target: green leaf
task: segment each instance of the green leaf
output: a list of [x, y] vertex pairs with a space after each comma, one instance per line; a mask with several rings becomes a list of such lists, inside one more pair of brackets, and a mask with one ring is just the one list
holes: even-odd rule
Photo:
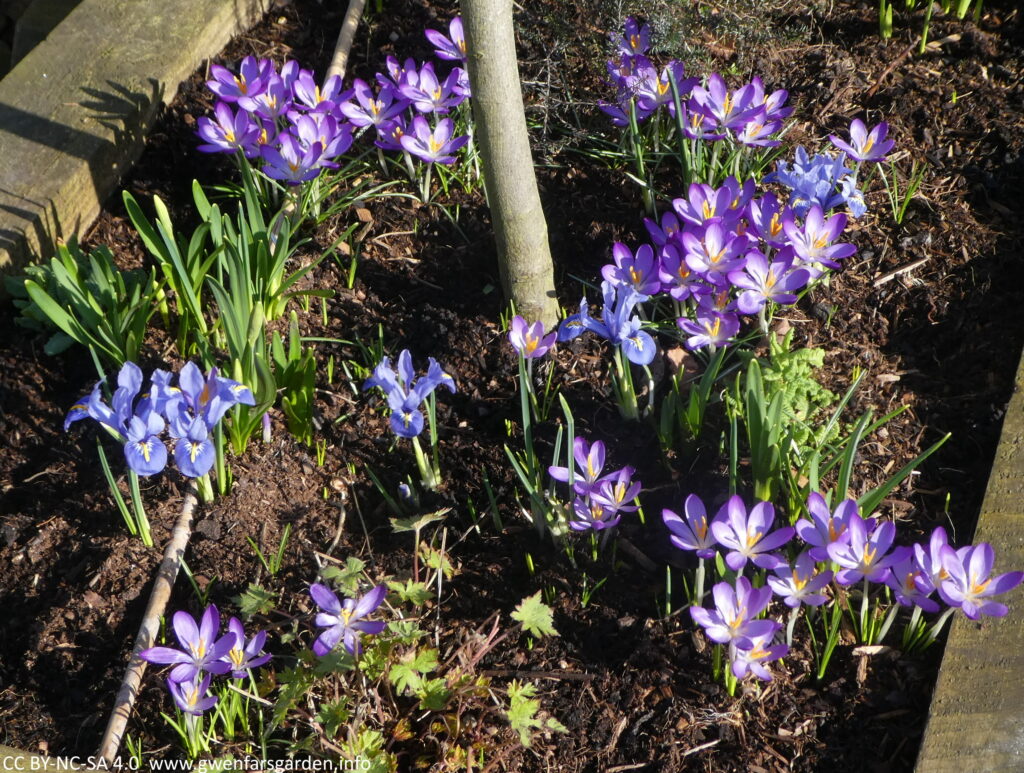
[[243, 617], [249, 618], [257, 614], [266, 615], [272, 610], [276, 599], [276, 595], [266, 590], [259, 585], [251, 582], [246, 590], [234, 599], [242, 613]]
[[538, 638], [548, 635], [553, 636], [559, 636], [553, 625], [553, 613], [550, 607], [541, 601], [541, 592], [539, 591], [533, 595], [526, 598], [519, 604], [511, 615], [512, 619], [520, 623], [524, 631]]
[[533, 731], [542, 727], [542, 722], [537, 716], [540, 706], [540, 701], [534, 697], [537, 689], [531, 683], [521, 684], [513, 679], [508, 688], [509, 706], [507, 717], [513, 730], [519, 734], [520, 741], [526, 748], [531, 745]]
[[349, 557], [344, 567], [328, 566], [321, 573], [322, 578], [330, 582], [349, 596], [354, 596], [358, 590], [359, 585], [366, 563], [356, 557]]
[[393, 518], [389, 519], [393, 530], [397, 533], [413, 531], [418, 532], [431, 523], [443, 520], [446, 515], [451, 511], [450, 506], [430, 513], [410, 518]]
[[416, 692], [423, 686], [424, 682], [422, 677], [439, 667], [438, 652], [432, 648], [425, 648], [411, 651], [402, 656], [399, 661], [392, 666], [388, 675], [389, 680], [401, 692], [408, 690]]
[[425, 681], [417, 692], [420, 702], [419, 707], [424, 710], [435, 711], [441, 711], [446, 707], [452, 695], [452, 691], [448, 687], [445, 679], [440, 677]]
[[433, 597], [433, 593], [429, 589], [425, 583], [408, 580], [404, 584], [398, 581], [390, 581], [387, 586], [397, 593], [402, 601], [410, 603], [415, 606], [422, 606]]

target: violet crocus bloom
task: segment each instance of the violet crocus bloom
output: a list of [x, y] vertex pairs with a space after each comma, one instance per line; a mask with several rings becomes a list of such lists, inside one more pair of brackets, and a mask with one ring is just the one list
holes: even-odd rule
[[884, 582], [891, 589], [898, 603], [902, 606], [916, 606], [925, 612], [935, 612], [939, 610], [939, 604], [928, 597], [935, 589], [927, 579], [912, 553], [907, 552], [901, 560], [891, 566], [890, 571]]
[[138, 653], [141, 659], [154, 664], [176, 664], [168, 676], [172, 682], [194, 682], [201, 671], [211, 674], [224, 674], [231, 670], [231, 666], [224, 659], [235, 644], [236, 634], [229, 632], [218, 639], [219, 615], [216, 605], [210, 605], [205, 611], [198, 626], [193, 617], [184, 611], [177, 611], [172, 618], [172, 626], [182, 650], [162, 646], [152, 647]]
[[760, 568], [773, 569], [786, 563], [772, 552], [788, 542], [795, 533], [795, 528], [786, 526], [770, 533], [775, 515], [773, 504], [759, 501], [748, 513], [741, 497], [735, 494], [722, 506], [711, 525], [711, 529], [717, 541], [729, 550], [725, 557], [726, 564], [734, 571], [741, 571], [749, 560]]
[[766, 96], [763, 82], [759, 76], [754, 76], [750, 82], [751, 94], [751, 105], [756, 106], [764, 106], [769, 120], [782, 121], [794, 112], [794, 108], [784, 106], [788, 98], [788, 91], [779, 89]]
[[745, 235], [738, 235], [733, 230], [724, 228], [718, 222], [709, 222], [702, 228], [684, 231], [680, 237], [685, 251], [685, 261], [692, 270], [701, 274], [706, 281], [719, 287], [728, 286], [730, 272], [740, 271], [744, 268], [749, 241]]
[[747, 578], [742, 576], [737, 579], [735, 589], [727, 582], [717, 583], [712, 590], [716, 609], [710, 610], [697, 606], [690, 606], [691, 618], [704, 629], [709, 639], [720, 644], [732, 644], [741, 649], [750, 649], [756, 637], [773, 635], [779, 628], [779, 624], [769, 619], [756, 619], [769, 604], [772, 594], [770, 587], [754, 588]]
[[636, 56], [645, 54], [650, 44], [650, 27], [646, 24], [641, 25], [635, 17], [628, 17], [625, 22], [625, 31], [623, 35], [617, 37], [613, 36], [613, 42], [617, 45], [619, 54], [623, 56]]
[[751, 106], [752, 90], [746, 87], [733, 92], [729, 91], [722, 76], [714, 72], [709, 78], [706, 87], [698, 86], [693, 87], [691, 104], [695, 104], [697, 110], [714, 119], [720, 131], [738, 131], [748, 122], [753, 119], [762, 108], [758, 106]]
[[449, 25], [449, 38], [442, 33], [431, 29], [425, 30], [425, 34], [430, 43], [435, 46], [434, 54], [440, 59], [448, 61], [465, 61], [467, 57], [467, 48], [461, 16], [454, 16]]
[[989, 600], [991, 596], [1004, 593], [1018, 586], [1024, 579], [1024, 572], [1017, 571], [991, 576], [994, 559], [993, 547], [986, 542], [958, 550], [944, 562], [944, 567], [950, 576], [939, 584], [939, 594], [949, 606], [959, 607], [970, 620], [978, 620], [981, 615], [1004, 617], [1008, 612], [1007, 605]]
[[898, 548], [889, 554], [895, 535], [895, 525], [890, 521], [883, 521], [869, 532], [870, 523], [860, 518], [851, 517], [848, 521], [849, 540], [847, 544], [837, 543], [830, 544], [827, 549], [829, 557], [843, 568], [836, 573], [835, 580], [842, 585], [850, 585], [864, 578], [871, 582], [884, 582], [891, 566], [904, 559], [909, 548]]
[[681, 302], [691, 297], [697, 297], [711, 292], [711, 286], [707, 284], [700, 274], [692, 270], [687, 264], [684, 258], [682, 249], [673, 237], [672, 242], [667, 242], [661, 249], [659, 265], [659, 279], [662, 284], [662, 289], [667, 291], [674, 300]]
[[613, 244], [612, 253], [614, 263], [603, 266], [601, 271], [603, 279], [615, 285], [632, 288], [639, 302], [645, 300], [661, 291], [661, 283], [658, 277], [659, 263], [651, 246], [647, 244], [641, 245], [634, 254], [625, 244], [618, 242]]
[[351, 92], [345, 92], [342, 83], [342, 78], [336, 74], [327, 79], [322, 88], [316, 81], [315, 77], [310, 70], [301, 69], [292, 85], [292, 90], [298, 103], [313, 111], [322, 112], [332, 112], [338, 104], [345, 101], [351, 96]]
[[241, 109], [235, 112], [227, 102], [218, 102], [214, 109], [214, 119], [199, 117], [197, 124], [197, 134], [205, 142], [197, 147], [200, 152], [217, 153], [234, 153], [240, 150], [248, 158], [255, 158], [259, 153], [258, 140], [261, 130], [260, 125], [254, 122], [246, 111]]
[[266, 631], [259, 631], [247, 640], [243, 624], [236, 617], [230, 617], [228, 624], [228, 630], [236, 636], [234, 645], [225, 657], [225, 661], [231, 666], [231, 678], [240, 679], [245, 678], [250, 671], [263, 665], [271, 659], [271, 655], [262, 652], [267, 636]]
[[263, 171], [268, 177], [293, 185], [297, 185], [315, 179], [322, 171], [321, 161], [323, 156], [323, 146], [318, 142], [311, 147], [304, 148], [296, 136], [289, 132], [283, 132], [276, 147], [264, 146], [260, 152], [265, 162]]
[[211, 678], [210, 674], [206, 674], [200, 681], [193, 680], [189, 681], [177, 682], [169, 677], [167, 681], [168, 689], [176, 705], [182, 712], [194, 716], [200, 716], [219, 702], [217, 697], [208, 695]]
[[917, 579], [918, 584], [929, 593], [939, 588], [942, 582], [948, 578], [949, 574], [943, 565], [949, 560], [955, 560], [956, 551], [949, 545], [947, 536], [943, 527], [939, 526], [935, 528], [930, 536], [928, 547], [916, 543], [913, 547], [916, 563], [922, 574]]
[[642, 72], [636, 84], [637, 104], [638, 108], [648, 113], [652, 113], [663, 105], [667, 107], [671, 115], [675, 116], [675, 105], [674, 96], [671, 89], [671, 79], [675, 79], [681, 99], [686, 99], [694, 86], [700, 81], [696, 78], [686, 79], [684, 66], [680, 61], [672, 60], [661, 70], [660, 74], [652, 68], [646, 69]]
[[843, 151], [853, 160], [859, 162], [872, 161], [877, 162], [884, 161], [896, 143], [892, 140], [886, 138], [889, 125], [885, 122], [880, 123], [868, 131], [864, 123], [859, 119], [854, 119], [850, 126], [850, 143], [846, 142], [835, 135], [830, 135], [830, 140], [834, 146]]
[[795, 303], [797, 299], [796, 293], [806, 286], [810, 278], [809, 272], [805, 269], [792, 269], [792, 258], [775, 260], [770, 263], [762, 251], [754, 249], [747, 253], [743, 270], [730, 272], [728, 276], [730, 282], [736, 287], [742, 290], [737, 299], [737, 307], [742, 314], [758, 314], [768, 301], [780, 305], [787, 305]]
[[572, 515], [569, 521], [569, 528], [575, 531], [602, 531], [613, 528], [618, 525], [622, 517], [621, 512], [607, 507], [603, 503], [594, 499], [578, 497], [573, 501]]
[[774, 568], [775, 576], [768, 576], [767, 582], [775, 594], [779, 596], [788, 607], [795, 609], [802, 604], [819, 607], [827, 601], [827, 597], [819, 592], [832, 581], [833, 575], [831, 571], [818, 572], [815, 560], [808, 550], [804, 550], [791, 565], [785, 564]]
[[274, 72], [273, 62], [268, 59], [257, 59], [252, 56], [246, 56], [242, 61], [237, 75], [226, 68], [216, 64], [211, 65], [210, 72], [213, 77], [205, 85], [224, 102], [235, 102], [244, 97], [250, 97], [263, 91]]
[[696, 226], [702, 226], [709, 221], [718, 222], [725, 233], [733, 230], [740, 217], [742, 206], [741, 196], [746, 193], [747, 187], [741, 188], [734, 178], [730, 177], [721, 187], [714, 188], [709, 185], [700, 183], [692, 183], [688, 189], [687, 197], [674, 199], [672, 203], [674, 210], [683, 220]]
[[354, 79], [353, 90], [356, 103], [344, 102], [338, 108], [353, 126], [362, 128], [368, 126], [379, 127], [402, 113], [408, 107], [408, 102], [398, 96], [392, 84], [381, 86], [376, 97], [368, 84], [360, 79]]
[[287, 114], [293, 106], [291, 89], [279, 75], [273, 73], [268, 80], [265, 88], [259, 92], [250, 96], [239, 97], [238, 104], [244, 110], [269, 120], [273, 121]]
[[781, 627], [777, 622], [775, 630], [756, 636], [749, 637], [750, 647], [745, 649], [735, 646], [730, 648], [731, 670], [736, 679], [743, 680], [750, 672], [763, 681], [772, 681], [773, 677], [763, 664], [772, 661], [780, 659], [789, 652], [789, 646], [785, 644], [772, 644], [773, 637]]
[[379, 634], [386, 626], [385, 621], [368, 621], [363, 619], [381, 606], [388, 590], [384, 585], [376, 586], [359, 599], [347, 598], [342, 602], [332, 590], [323, 584], [315, 583], [310, 586], [310, 595], [321, 611], [316, 615], [315, 625], [326, 629], [317, 638], [312, 648], [316, 655], [323, 657], [333, 650], [340, 640], [348, 654], [355, 655], [361, 651], [360, 636]]
[[591, 503], [597, 503], [613, 514], [624, 512], [635, 512], [639, 506], [630, 503], [634, 501], [641, 491], [642, 485], [640, 481], [633, 480], [634, 468], [628, 465], [616, 472], [602, 477], [597, 483], [596, 488], [591, 491], [590, 497]]
[[783, 221], [783, 227], [796, 256], [806, 264], [814, 277], [820, 275], [818, 264], [835, 270], [839, 267], [838, 260], [848, 257], [856, 252], [856, 248], [853, 244], [845, 243], [834, 244], [845, 228], [847, 219], [843, 213], [835, 214], [826, 220], [821, 207], [815, 204], [808, 211], [803, 225], [799, 227], [791, 216]]
[[329, 161], [345, 153], [351, 147], [353, 140], [351, 126], [344, 122], [340, 123], [329, 113], [313, 113], [297, 116], [293, 123], [292, 132], [304, 150], [318, 145], [321, 150], [319, 166], [336, 169], [338, 165]]
[[[574, 492], [581, 497], [586, 497], [596, 490], [604, 467], [606, 455], [605, 443], [597, 439], [592, 445], [584, 437], [576, 436], [573, 443], [573, 456], [577, 466], [574, 476], [573, 485]], [[562, 482], [569, 482], [570, 476], [570, 469], [566, 467], [551, 465], [548, 469], [549, 475], [556, 480]]]
[[788, 240], [784, 232], [782, 221], [786, 213], [792, 218], [792, 213], [787, 213], [773, 193], [769, 192], [760, 198], [750, 202], [747, 211], [748, 229], [750, 234], [766, 242], [769, 247], [776, 249], [780, 249], [788, 244]]
[[441, 119], [433, 130], [424, 116], [418, 115], [413, 118], [410, 132], [403, 135], [399, 140], [403, 149], [426, 163], [439, 163], [447, 165], [453, 164], [456, 160], [454, 153], [463, 147], [468, 142], [469, 136], [452, 137], [454, 130], [454, 123], [450, 118]]
[[530, 325], [521, 315], [515, 315], [512, 319], [508, 336], [510, 342], [517, 352], [527, 359], [536, 359], [544, 356], [555, 343], [558, 333], [554, 331], [545, 336], [543, 323], [539, 320]]
[[377, 139], [374, 144], [378, 147], [384, 150], [395, 151], [402, 151], [401, 138], [405, 135], [407, 128], [405, 120], [401, 115], [397, 115], [394, 119], [384, 122], [377, 126]]
[[780, 121], [769, 120], [765, 111], [762, 109], [746, 122], [740, 131], [736, 133], [736, 140], [739, 144], [749, 147], [778, 147], [782, 142], [771, 138], [782, 126]]
[[650, 218], [644, 218], [644, 224], [655, 246], [662, 247], [680, 233], [681, 229], [681, 225], [678, 218], [674, 212], [670, 210], [666, 210], [661, 217], [660, 223]]
[[710, 527], [705, 507], [701, 499], [693, 494], [689, 494], [684, 503], [685, 520], [673, 511], [668, 509], [663, 509], [662, 514], [663, 521], [670, 532], [670, 539], [673, 545], [679, 549], [695, 551], [698, 557], [705, 560], [713, 558], [716, 552], [715, 547], [717, 543]]
[[697, 350], [708, 346], [715, 347], [729, 344], [740, 328], [739, 318], [734, 314], [702, 310], [698, 312], [696, 322], [684, 317], [677, 318], [677, 325], [681, 330], [689, 335], [685, 343], [686, 347], [691, 350]]
[[[816, 561], [829, 561], [828, 545], [835, 544], [840, 545], [849, 543], [848, 525], [854, 519], [861, 520], [856, 501], [852, 499], [843, 500], [834, 510], [830, 510], [822, 495], [812, 491], [807, 500], [807, 509], [811, 519], [801, 518], [795, 524], [797, 535], [810, 546], [809, 554]], [[874, 519], [869, 519], [869, 526], [874, 527]]]
[[431, 113], [442, 114], [448, 113], [449, 109], [462, 103], [465, 98], [458, 87], [462, 76], [461, 68], [455, 68], [442, 82], [438, 79], [430, 62], [423, 65], [416, 83], [406, 83], [400, 90], [401, 95], [412, 103], [416, 110], [425, 114]]

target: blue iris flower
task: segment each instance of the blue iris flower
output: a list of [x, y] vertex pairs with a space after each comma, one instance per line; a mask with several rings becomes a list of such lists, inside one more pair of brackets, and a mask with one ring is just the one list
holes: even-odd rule
[[652, 337], [642, 329], [640, 317], [632, 314], [635, 307], [643, 298], [631, 286], [615, 285], [605, 279], [602, 283], [604, 306], [603, 318], [598, 320], [590, 316], [588, 304], [585, 297], [581, 300], [579, 312], [563, 320], [558, 330], [558, 340], [563, 342], [575, 338], [586, 330], [593, 332], [619, 347], [628, 360], [637, 365], [649, 365], [656, 355], [656, 345]]
[[391, 413], [390, 425], [396, 435], [406, 438], [416, 438], [423, 430], [425, 420], [420, 406], [438, 386], [446, 386], [453, 394], [456, 390], [454, 379], [444, 371], [434, 358], [429, 358], [428, 373], [416, 379], [409, 350], [403, 350], [398, 357], [397, 371], [391, 367], [390, 358], [384, 357], [364, 384], [364, 391], [378, 386], [386, 394]]

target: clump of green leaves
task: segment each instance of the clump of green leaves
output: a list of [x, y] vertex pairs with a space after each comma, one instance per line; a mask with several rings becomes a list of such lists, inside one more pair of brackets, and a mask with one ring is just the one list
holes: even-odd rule
[[103, 245], [87, 255], [73, 239], [67, 243], [58, 245], [58, 254], [47, 263], [28, 266], [23, 277], [7, 277], [5, 283], [21, 313], [15, 324], [39, 332], [53, 331], [43, 350], [52, 355], [63, 352], [76, 342], [116, 367], [137, 360], [147, 325], [163, 295], [163, 283], [157, 280], [155, 268], [148, 273], [141, 270], [123, 271], [115, 264], [111, 251]]

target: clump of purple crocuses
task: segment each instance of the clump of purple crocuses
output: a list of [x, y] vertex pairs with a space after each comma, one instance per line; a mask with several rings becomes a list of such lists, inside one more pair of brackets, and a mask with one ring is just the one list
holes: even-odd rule
[[230, 618], [227, 632], [220, 635], [220, 618], [216, 606], [209, 605], [198, 622], [188, 613], [180, 610], [172, 616], [172, 624], [180, 649], [164, 646], [151, 647], [140, 652], [139, 657], [148, 663], [160, 665], [174, 665], [167, 678], [168, 689], [177, 707], [188, 716], [199, 717], [218, 702], [217, 697], [209, 694], [212, 677], [230, 674], [233, 679], [243, 679], [270, 660], [271, 655], [263, 652], [267, 636], [266, 631], [257, 631], [251, 638], [247, 638], [242, 623], [235, 617]]
[[171, 386], [172, 373], [158, 369], [153, 372], [149, 389], [142, 394], [143, 375], [140, 367], [130, 362], [121, 367], [117, 386], [108, 405], [103, 396], [103, 380], [97, 382], [91, 392], [73, 405], [64, 421], [65, 432], [76, 421], [92, 417], [122, 443], [126, 461], [130, 469], [143, 477], [162, 472], [168, 461], [167, 447], [161, 437], [166, 428], [174, 443], [174, 458], [180, 472], [186, 477], [200, 478], [208, 474], [215, 462], [215, 449], [211, 438], [213, 431], [228, 410], [236, 404], [255, 405], [254, 397], [249, 387], [218, 375], [215, 367], [204, 377], [195, 363], [188, 362], [179, 373], [177, 386]]
[[[890, 608], [885, 624], [874, 629], [882, 639], [899, 607], [913, 607], [911, 625], [916, 625], [921, 612], [933, 613], [941, 610], [936, 595], [948, 608], [924, 636], [905, 637], [905, 642], [933, 641], [952, 612], [959, 608], [968, 619], [1007, 615], [1007, 607], [991, 598], [1019, 586], [1024, 579], [1024, 571], [993, 575], [994, 551], [988, 542], [956, 549], [948, 544], [944, 528], [936, 527], [925, 544], [895, 546], [896, 529], [894, 522], [860, 514], [855, 499], [846, 499], [832, 509], [821, 494], [812, 491], [807, 500], [807, 517], [797, 519], [795, 526], [772, 530], [773, 512], [770, 503], [759, 502], [748, 512], [739, 496], [732, 496], [709, 522], [701, 499], [691, 494], [685, 501], [685, 518], [667, 509], [662, 514], [674, 547], [697, 554], [700, 564], [691, 615], [713, 642], [728, 645], [733, 677], [740, 679], [751, 673], [764, 681], [772, 677], [762, 664], [785, 655], [800, 607], [837, 603], [838, 588], [862, 585], [861, 635], [865, 621], [872, 619], [868, 611], [871, 585], [891, 591], [898, 605]], [[703, 608], [703, 565], [724, 549], [724, 563], [736, 576], [718, 583], [713, 588], [714, 609]], [[765, 617], [773, 593], [791, 610], [785, 644], [772, 644], [783, 625]], [[749, 563], [772, 574], [761, 575], [767, 584], [756, 588], [744, 574]]]
[[453, 123], [447, 115], [465, 101], [471, 91], [465, 66], [466, 48], [459, 16], [449, 26], [450, 37], [434, 30], [425, 31], [442, 63], [459, 63], [441, 76], [433, 62], [418, 64], [410, 58], [402, 64], [389, 55], [385, 72], [377, 73], [374, 84], [356, 78], [351, 89], [343, 89], [340, 76], [334, 75], [321, 84], [312, 72], [289, 60], [278, 70], [273, 61], [247, 56], [235, 71], [214, 63], [207, 86], [217, 98], [212, 117], [201, 117], [197, 123], [202, 152], [238, 154], [257, 164], [268, 177], [294, 186], [313, 180], [325, 169], [338, 168], [336, 159], [351, 148], [354, 135], [372, 127], [376, 136], [375, 143], [380, 149], [406, 152], [428, 164], [453, 164], [456, 151], [468, 142], [468, 136], [453, 136]]
[[639, 508], [634, 502], [641, 490], [641, 483], [633, 478], [635, 471], [630, 465], [613, 472], [604, 473], [606, 450], [604, 442], [598, 440], [590, 443], [581, 437], [575, 437], [573, 444], [573, 458], [576, 464], [576, 469], [553, 465], [548, 468], [549, 475], [555, 480], [570, 484], [574, 496], [569, 513], [569, 527], [575, 531], [591, 531], [598, 532], [612, 529], [620, 522], [623, 513], [634, 512]]

